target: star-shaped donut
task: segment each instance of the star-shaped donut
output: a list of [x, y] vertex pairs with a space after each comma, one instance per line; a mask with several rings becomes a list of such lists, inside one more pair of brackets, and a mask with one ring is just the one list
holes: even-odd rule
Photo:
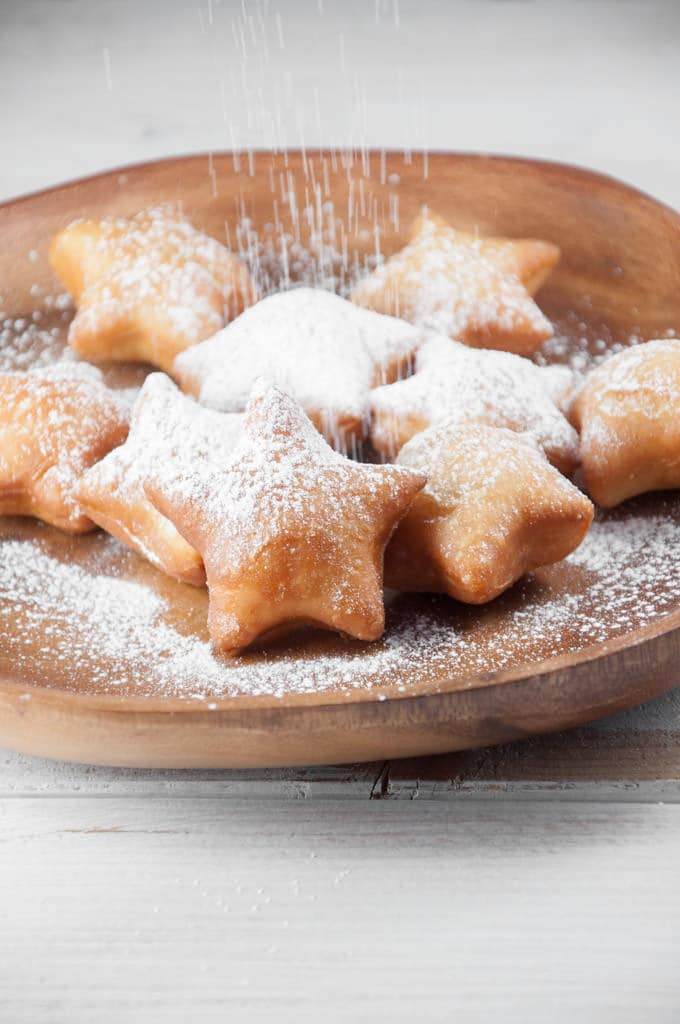
[[171, 457], [191, 466], [206, 460], [225, 463], [241, 434], [243, 415], [223, 414], [202, 407], [180, 392], [166, 375], [156, 372], [147, 377], [134, 407], [128, 440], [86, 472], [77, 486], [78, 501], [93, 521], [165, 572], [181, 581], [200, 586], [205, 583], [205, 574], [201, 557], [181, 536], [170, 521], [159, 512], [146, 497], [144, 486], [158, 464]]
[[604, 507], [611, 507], [631, 497], [648, 491], [680, 487], [680, 339], [662, 339], [650, 341], [622, 351], [606, 359], [587, 378], [573, 404], [571, 413], [573, 421], [581, 433], [581, 455], [586, 486], [594, 501]]
[[388, 545], [385, 561], [386, 585], [409, 591], [444, 592], [461, 601], [478, 605], [492, 600], [530, 570], [563, 559], [580, 544], [593, 518], [592, 503], [550, 464], [529, 437], [504, 429], [479, 424], [433, 427], [412, 439], [400, 452], [397, 463], [427, 475], [427, 486], [416, 498]]
[[83, 473], [112, 449], [124, 442], [129, 428], [129, 408], [116, 393], [105, 386], [100, 371], [88, 365], [64, 363], [45, 369], [0, 374], [0, 515], [36, 516], [68, 532], [79, 533], [95, 528], [76, 498], [77, 484]]
[[234, 653], [273, 630], [303, 623], [328, 628], [362, 640], [376, 640], [384, 629], [382, 566], [384, 549], [394, 527], [426, 480], [422, 475], [400, 467], [357, 464], [332, 451], [298, 405], [276, 387], [259, 380], [248, 404], [243, 434], [229, 461], [219, 468], [212, 464], [187, 467], [172, 459], [146, 486], [146, 493], [160, 512], [171, 520], [183, 536], [203, 557], [209, 590], [209, 630], [217, 651]]
[[371, 387], [394, 380], [407, 368], [424, 332], [405, 321], [360, 308], [330, 292], [305, 287], [269, 296], [250, 308], [211, 339], [181, 354], [175, 362], [174, 374], [184, 389], [208, 406], [225, 411], [243, 411], [255, 380], [262, 375], [273, 381], [300, 404], [315, 425], [332, 445], [342, 452], [365, 435], [367, 424], [367, 403]]
[[247, 270], [223, 245], [194, 228], [173, 205], [142, 211], [130, 219], [77, 220], [53, 237], [49, 253], [51, 265], [76, 302], [77, 312], [69, 328], [68, 342], [79, 356], [95, 360], [136, 361], [147, 362], [170, 372], [176, 354], [212, 335], [256, 298], [255, 290]]
[[578, 436], [558, 406], [571, 389], [572, 373], [565, 367], [541, 367], [515, 354], [488, 350], [474, 350], [440, 336], [433, 336], [417, 352], [415, 374], [407, 379], [375, 389], [371, 395], [371, 440], [377, 451], [391, 457], [415, 434], [429, 427], [446, 421], [460, 423], [472, 420], [531, 434], [544, 450], [549, 460], [563, 472], [570, 473], [578, 462]]
[[452, 228], [439, 217], [424, 210], [416, 223], [409, 243], [355, 286], [352, 301], [383, 313], [389, 313], [444, 334], [471, 346], [502, 349], [525, 355], [535, 352], [553, 332], [551, 325], [531, 297], [543, 283], [561, 255], [558, 247], [548, 242], [529, 239], [515, 240], [474, 235]]

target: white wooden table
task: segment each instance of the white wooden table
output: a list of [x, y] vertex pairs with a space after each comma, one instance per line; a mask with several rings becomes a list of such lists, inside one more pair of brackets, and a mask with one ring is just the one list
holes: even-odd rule
[[[4, 1024], [50, 1022], [281, 1020], [310, 1021], [452, 1021], [459, 1014], [469, 1021], [676, 1022], [680, 1012], [680, 690], [644, 708], [574, 732], [471, 753], [411, 762], [264, 772], [140, 772], [67, 766], [0, 753], [0, 1019]], [[7, 196], [112, 165], [178, 152], [237, 146], [356, 144], [495, 150], [563, 159], [609, 171], [678, 206], [680, 189], [677, 99], [680, 82], [680, 5], [674, 0], [572, 2], [371, 0], [165, 1], [26, 0], [0, 5], [0, 195]]]

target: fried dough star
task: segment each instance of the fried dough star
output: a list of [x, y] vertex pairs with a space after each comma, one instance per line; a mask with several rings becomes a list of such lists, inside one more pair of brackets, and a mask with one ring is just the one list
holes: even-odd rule
[[174, 372], [183, 389], [208, 406], [225, 411], [243, 411], [255, 379], [263, 375], [275, 382], [302, 406], [312, 421], [334, 447], [344, 451], [352, 441], [364, 438], [367, 422], [367, 404], [370, 388], [396, 379], [408, 366], [422, 338], [422, 331], [407, 322], [360, 308], [330, 292], [305, 287], [267, 297], [249, 309], [211, 339], [179, 355]]
[[182, 394], [167, 376], [160, 372], [147, 376], [134, 408], [128, 440], [87, 471], [77, 487], [78, 500], [92, 520], [166, 573], [182, 581], [199, 586], [205, 584], [205, 573], [200, 555], [185, 541], [169, 520], [159, 513], [146, 496], [143, 486], [159, 462], [172, 457], [190, 465], [207, 460], [223, 463], [227, 460], [242, 430], [243, 415], [222, 414], [204, 408]]
[[612, 507], [629, 498], [647, 491], [680, 487], [680, 339], [663, 339], [650, 341], [622, 351], [601, 363], [586, 379], [572, 406], [572, 419], [581, 433], [581, 447], [584, 477], [588, 491], [596, 503], [604, 507]]
[[400, 590], [444, 592], [461, 601], [478, 605], [494, 599], [528, 571], [563, 559], [581, 543], [593, 518], [593, 504], [549, 463], [538, 447], [525, 435], [481, 424], [436, 427], [418, 435], [401, 450], [397, 463], [428, 475], [428, 482], [397, 529], [386, 551], [385, 574], [386, 584]]
[[476, 421], [531, 434], [544, 450], [549, 460], [563, 472], [570, 473], [578, 461], [578, 436], [557, 405], [571, 389], [572, 372], [563, 367], [542, 367], [514, 354], [489, 350], [473, 350], [441, 336], [435, 336], [425, 343], [416, 354], [416, 373], [407, 379], [373, 390], [370, 401], [372, 418], [371, 439], [376, 450], [391, 457], [416, 433], [439, 423]]
[[243, 434], [229, 462], [219, 469], [213, 466], [183, 467], [172, 461], [145, 486], [148, 497], [203, 557], [209, 590], [209, 628], [216, 650], [233, 654], [275, 628], [303, 623], [328, 628], [364, 640], [376, 640], [384, 630], [382, 567], [384, 549], [394, 527], [426, 480], [422, 475], [400, 467], [355, 464], [330, 449], [299, 406], [276, 387], [259, 380], [249, 400]]
[[485, 238], [454, 229], [439, 217], [424, 210], [415, 225], [409, 243], [355, 286], [352, 301], [383, 313], [389, 313], [444, 334], [474, 347], [496, 348], [527, 355], [536, 351], [553, 332], [551, 325], [531, 297], [543, 283], [559, 259], [560, 251], [553, 243], [529, 239]]
[[194, 228], [172, 205], [140, 212], [130, 219], [77, 220], [53, 237], [49, 253], [51, 265], [76, 302], [77, 312], [69, 328], [68, 342], [80, 357], [98, 360], [133, 361], [148, 362], [170, 372], [177, 353], [207, 338], [256, 299], [255, 290], [246, 268], [223, 245]]
[[79, 533], [95, 528], [79, 503], [76, 495], [78, 480], [88, 468], [125, 440], [129, 425], [129, 411], [125, 402], [104, 385], [101, 373], [92, 366], [64, 363], [49, 368], [0, 374], [0, 514], [37, 517], [68, 532]]

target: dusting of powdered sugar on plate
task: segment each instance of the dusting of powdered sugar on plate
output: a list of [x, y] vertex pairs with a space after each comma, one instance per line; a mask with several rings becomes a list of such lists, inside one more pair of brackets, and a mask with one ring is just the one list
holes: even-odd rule
[[680, 505], [657, 497], [661, 512], [604, 515], [596, 521], [581, 547], [560, 565], [542, 570], [490, 605], [475, 609], [438, 596], [395, 595], [388, 603], [386, 636], [376, 644], [364, 644], [309, 631], [231, 660], [213, 655], [204, 629], [176, 612], [188, 591], [194, 604], [205, 604], [202, 593], [176, 583], [168, 597], [166, 578], [144, 564], [103, 534], [88, 538], [88, 554], [76, 562], [66, 556], [48, 529], [32, 537], [20, 524], [0, 545], [0, 668], [4, 662], [17, 678], [29, 681], [44, 672], [44, 685], [77, 688], [80, 679], [90, 692], [177, 698], [207, 702], [242, 695], [281, 698], [326, 690], [350, 697], [363, 689], [379, 700], [386, 690], [408, 692], [427, 683], [444, 686], [450, 678], [465, 682], [478, 674], [535, 664], [554, 655], [572, 652], [643, 627], [676, 607], [680, 598], [680, 578], [669, 554], [680, 544]]
[[41, 305], [30, 316], [12, 317], [0, 312], [0, 372], [26, 371], [33, 368], [51, 365], [57, 362], [75, 360], [75, 356], [65, 344], [66, 328], [73, 315], [72, 302], [67, 294], [44, 294], [42, 289], [36, 289], [35, 298]]

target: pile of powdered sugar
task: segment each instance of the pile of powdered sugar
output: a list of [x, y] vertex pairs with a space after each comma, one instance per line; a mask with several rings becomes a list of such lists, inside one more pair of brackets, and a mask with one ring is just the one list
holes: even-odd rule
[[422, 331], [405, 321], [363, 309], [330, 292], [305, 287], [269, 296], [252, 306], [213, 337], [180, 353], [175, 364], [180, 382], [198, 395], [199, 401], [212, 408], [235, 413], [244, 409], [255, 380], [264, 375], [274, 380], [312, 416], [327, 425], [326, 436], [342, 447], [342, 422], [366, 420], [369, 390], [386, 379], [393, 379], [400, 367], [405, 368], [422, 339]]
[[[301, 653], [297, 660], [260, 654], [230, 660], [214, 656], [207, 638], [184, 634], [163, 618], [170, 607], [152, 586], [111, 575], [94, 573], [79, 565], [59, 560], [33, 540], [4, 540], [0, 570], [0, 666], [5, 657], [15, 673], [21, 674], [22, 668], [36, 671], [35, 638], [40, 636], [49, 652], [50, 675], [72, 675], [74, 666], [87, 681], [89, 691], [114, 692], [123, 687], [127, 693], [134, 693], [136, 681], [146, 693], [204, 700], [239, 694], [283, 696], [333, 688], [349, 689], [354, 682], [371, 687], [371, 673], [382, 674], [391, 667], [400, 671], [416, 669], [425, 651], [434, 659], [437, 640], [426, 618], [413, 620], [404, 630], [388, 634], [380, 646], [351, 644], [334, 656]], [[102, 543], [116, 544], [109, 538]]]

